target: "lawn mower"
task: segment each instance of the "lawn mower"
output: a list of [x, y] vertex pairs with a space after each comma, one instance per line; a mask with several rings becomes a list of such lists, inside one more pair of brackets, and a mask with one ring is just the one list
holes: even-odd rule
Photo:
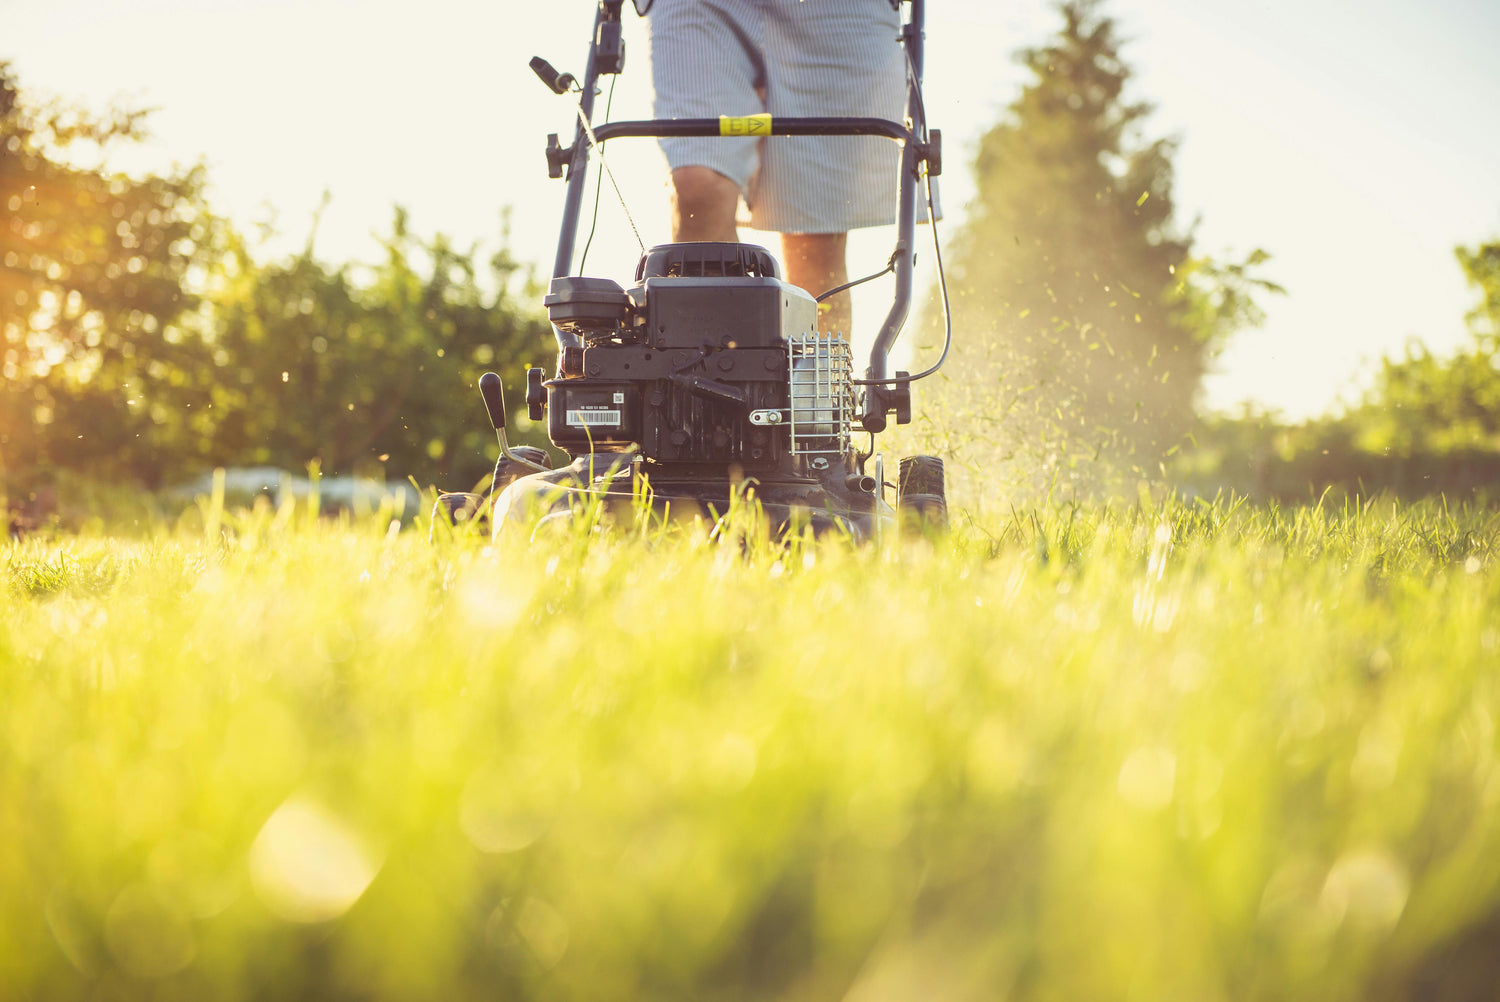
[[[531, 420], [545, 423], [551, 442], [572, 459], [552, 469], [544, 449], [507, 445], [502, 381], [496, 373], [484, 373], [478, 384], [501, 450], [488, 498], [466, 493], [440, 494], [434, 516], [459, 521], [488, 514], [497, 538], [512, 523], [573, 517], [578, 511], [635, 509], [644, 503], [663, 515], [722, 517], [736, 501], [753, 501], [774, 529], [838, 530], [864, 541], [901, 522], [932, 528], [947, 524], [943, 462], [936, 456], [902, 458], [892, 485], [874, 440], [893, 414], [898, 425], [911, 421], [911, 383], [938, 370], [952, 340], [946, 295], [944, 356], [924, 373], [888, 372], [888, 356], [911, 307], [918, 185], [941, 170], [941, 134], [926, 127], [922, 98], [924, 0], [906, 0], [900, 41], [908, 63], [905, 122], [853, 117], [732, 117], [592, 123], [598, 80], [623, 71], [622, 0], [600, 0], [582, 83], [537, 57], [531, 66], [553, 92], [578, 96], [577, 121], [569, 147], [551, 134], [546, 152], [549, 175], [567, 183], [553, 277], [544, 302], [558, 345], [555, 372], [527, 369], [525, 398]], [[763, 247], [741, 243], [669, 243], [644, 250], [629, 290], [611, 279], [571, 275], [589, 157], [610, 139], [629, 137], [820, 136], [879, 136], [899, 143], [902, 149], [896, 245], [886, 270], [816, 295], [783, 281], [777, 260]], [[888, 272], [894, 275], [894, 301], [871, 347], [863, 378], [856, 378], [851, 342], [841, 333], [818, 332], [817, 301]], [[931, 181], [926, 180], [926, 208], [932, 216]]]

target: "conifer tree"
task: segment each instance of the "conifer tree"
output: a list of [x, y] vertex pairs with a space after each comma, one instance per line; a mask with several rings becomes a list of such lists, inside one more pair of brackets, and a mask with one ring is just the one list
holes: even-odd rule
[[950, 253], [949, 283], [954, 293], [954, 359], [932, 391], [938, 446], [992, 475], [996, 462], [1008, 458], [1041, 486], [1095, 485], [1111, 471], [1147, 475], [1190, 427], [1195, 396], [1213, 347], [1232, 327], [1254, 318], [1253, 285], [1275, 288], [1248, 276], [1245, 269], [1265, 260], [1261, 251], [1243, 263], [1220, 269], [1191, 257], [1191, 236], [1174, 225], [1172, 140], [1142, 137], [1148, 105], [1126, 99], [1131, 72], [1122, 60], [1116, 24], [1099, 12], [1097, 0], [1068, 0], [1058, 6], [1064, 25], [1047, 44], [1020, 53], [1032, 77], [1000, 121], [982, 137], [974, 163], [978, 191]]

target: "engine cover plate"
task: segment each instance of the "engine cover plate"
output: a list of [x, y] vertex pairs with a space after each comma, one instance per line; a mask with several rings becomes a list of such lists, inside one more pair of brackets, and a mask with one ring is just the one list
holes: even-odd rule
[[626, 383], [606, 383], [589, 380], [559, 380], [548, 384], [548, 434], [554, 443], [571, 451], [610, 451], [625, 448], [642, 440], [640, 392], [637, 386]]

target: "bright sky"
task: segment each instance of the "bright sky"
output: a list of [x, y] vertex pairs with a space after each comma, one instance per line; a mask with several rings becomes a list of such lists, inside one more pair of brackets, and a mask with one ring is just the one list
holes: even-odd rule
[[[1123, 54], [1137, 74], [1133, 96], [1157, 105], [1149, 130], [1181, 137], [1175, 173], [1181, 219], [1200, 218], [1197, 247], [1212, 254], [1263, 247], [1274, 256], [1266, 271], [1291, 294], [1267, 303], [1268, 323], [1238, 336], [1207, 385], [1210, 405], [1226, 409], [1247, 398], [1295, 417], [1319, 413], [1349, 394], [1373, 360], [1417, 337], [1439, 351], [1464, 342], [1463, 314], [1474, 302], [1451, 255], [1453, 246], [1500, 238], [1500, 4], [1490, 0], [1303, 0], [1297, 4], [1220, 0], [1105, 0], [1130, 42]], [[409, 207], [418, 233], [494, 242], [502, 206], [512, 206], [512, 243], [519, 256], [550, 270], [563, 187], [546, 177], [542, 151], [548, 131], [571, 135], [571, 106], [536, 82], [526, 64], [536, 54], [580, 75], [594, 6], [589, 0], [427, 0], [422, 4], [367, 0], [0, 0], [0, 59], [10, 58], [23, 86], [99, 108], [112, 99], [156, 107], [153, 143], [123, 166], [208, 162], [214, 203], [244, 224], [276, 211], [285, 247], [300, 246], [323, 190], [334, 196], [319, 233], [318, 252], [331, 260], [375, 258], [372, 233], [387, 229], [393, 202]], [[1053, 33], [1059, 20], [1045, 0], [929, 0], [927, 106], [947, 145], [943, 198], [952, 226], [973, 190], [965, 164], [977, 138], [1013, 97], [1025, 76], [1010, 54]], [[646, 244], [667, 240], [663, 164], [649, 139], [613, 143], [609, 155]], [[627, 67], [615, 97], [614, 118], [649, 117], [650, 74], [642, 26], [626, 4]], [[588, 272], [624, 279], [634, 267], [637, 248], [608, 191]], [[851, 272], [877, 271], [889, 254], [892, 232], [873, 229], [851, 245]], [[857, 327], [882, 317], [889, 292], [880, 286], [856, 300]], [[774, 236], [747, 234], [774, 247]]]

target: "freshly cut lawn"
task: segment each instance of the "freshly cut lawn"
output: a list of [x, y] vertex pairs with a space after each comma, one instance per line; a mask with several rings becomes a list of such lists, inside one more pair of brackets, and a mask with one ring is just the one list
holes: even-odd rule
[[7, 999], [405, 999], [1308, 1000], [1490, 997], [1500, 979], [1500, 574], [1500, 515], [1438, 506], [1279, 510], [1173, 501], [1163, 506], [1029, 508], [943, 539], [855, 549], [837, 540], [773, 547], [694, 534], [575, 533], [496, 547], [369, 519], [319, 522], [300, 510], [202, 513], [148, 535], [55, 537], [0, 545], [0, 997]]

